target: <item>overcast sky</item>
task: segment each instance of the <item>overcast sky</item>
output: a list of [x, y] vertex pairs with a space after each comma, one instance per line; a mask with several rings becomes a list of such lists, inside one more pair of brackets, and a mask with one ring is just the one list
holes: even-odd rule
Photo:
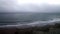
[[[29, 12], [35, 12], [41, 10], [42, 10], [42, 9], [43, 8], [43, 9], [44, 10], [44, 8], [45, 7], [42, 7], [40, 6], [45, 3], [46, 3], [50, 5], [60, 5], [60, 0], [0, 0], [0, 10], [5, 10], [10, 11], [14, 10], [19, 11], [29, 11], [27, 12], [31, 11]], [[44, 11], [42, 12], [46, 12]]]
[[41, 3], [46, 3], [44, 2], [51, 4], [60, 4], [60, 0], [17, 0], [18, 5], [19, 4], [30, 3], [40, 4]]

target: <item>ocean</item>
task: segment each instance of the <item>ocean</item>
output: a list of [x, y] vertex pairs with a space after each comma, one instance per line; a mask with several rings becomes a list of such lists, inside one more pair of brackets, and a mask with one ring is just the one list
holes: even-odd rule
[[54, 25], [55, 23], [59, 23], [60, 21], [60, 13], [35, 13], [23, 12], [18, 13], [20, 12], [3, 12], [5, 13], [1, 12], [0, 15], [0, 27], [5, 26], [9, 26], [7, 25], [11, 26], [15, 25], [16, 27], [17, 25], [20, 26], [22, 25], [23, 28], [23, 25], [32, 26], [41, 26], [50, 25]]

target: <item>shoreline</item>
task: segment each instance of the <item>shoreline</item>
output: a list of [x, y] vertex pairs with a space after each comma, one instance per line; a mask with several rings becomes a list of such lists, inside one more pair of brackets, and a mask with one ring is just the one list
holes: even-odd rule
[[[3, 28], [4, 27], [1, 28], [0, 26], [0, 34], [32, 34], [36, 33], [34, 34], [40, 33], [44, 34], [45, 33], [53, 32], [57, 29], [58, 30], [60, 30], [60, 24], [59, 23], [55, 23], [55, 25], [47, 25], [43, 27], [38, 27], [36, 26], [32, 27], [30, 26], [29, 28], [29, 25], [27, 29], [26, 27], [28, 26], [21, 27], [22, 26], [18, 26], [20, 27], [22, 28], [16, 28], [17, 26], [15, 27], [11, 26], [13, 27], [7, 28], [6, 29], [7, 26]], [[56, 30], [56, 32], [57, 32], [57, 31]]]

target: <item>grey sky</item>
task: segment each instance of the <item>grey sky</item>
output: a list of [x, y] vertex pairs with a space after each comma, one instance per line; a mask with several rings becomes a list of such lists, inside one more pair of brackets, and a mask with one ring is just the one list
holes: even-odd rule
[[[52, 5], [52, 8], [54, 4], [54, 7], [55, 5], [60, 5], [60, 0], [0, 0], [0, 10], [2, 10], [13, 11], [11, 10], [15, 11], [13, 10], [18, 11], [26, 11], [30, 12], [28, 11], [33, 12], [52, 12], [48, 10], [48, 7], [49, 9]], [[45, 4], [45, 8], [44, 6]], [[56, 8], [58, 6], [55, 7]], [[54, 9], [55, 8], [53, 8], [53, 9]], [[47, 9], [46, 9], [46, 8], [47, 8]]]

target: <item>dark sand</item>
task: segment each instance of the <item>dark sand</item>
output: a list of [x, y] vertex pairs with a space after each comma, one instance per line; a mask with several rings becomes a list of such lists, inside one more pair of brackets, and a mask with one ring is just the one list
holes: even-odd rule
[[60, 34], [60, 24], [55, 23], [57, 24], [53, 25], [49, 26], [49, 25], [42, 27], [33, 27], [20, 29], [16, 28], [0, 28], [0, 34]]

